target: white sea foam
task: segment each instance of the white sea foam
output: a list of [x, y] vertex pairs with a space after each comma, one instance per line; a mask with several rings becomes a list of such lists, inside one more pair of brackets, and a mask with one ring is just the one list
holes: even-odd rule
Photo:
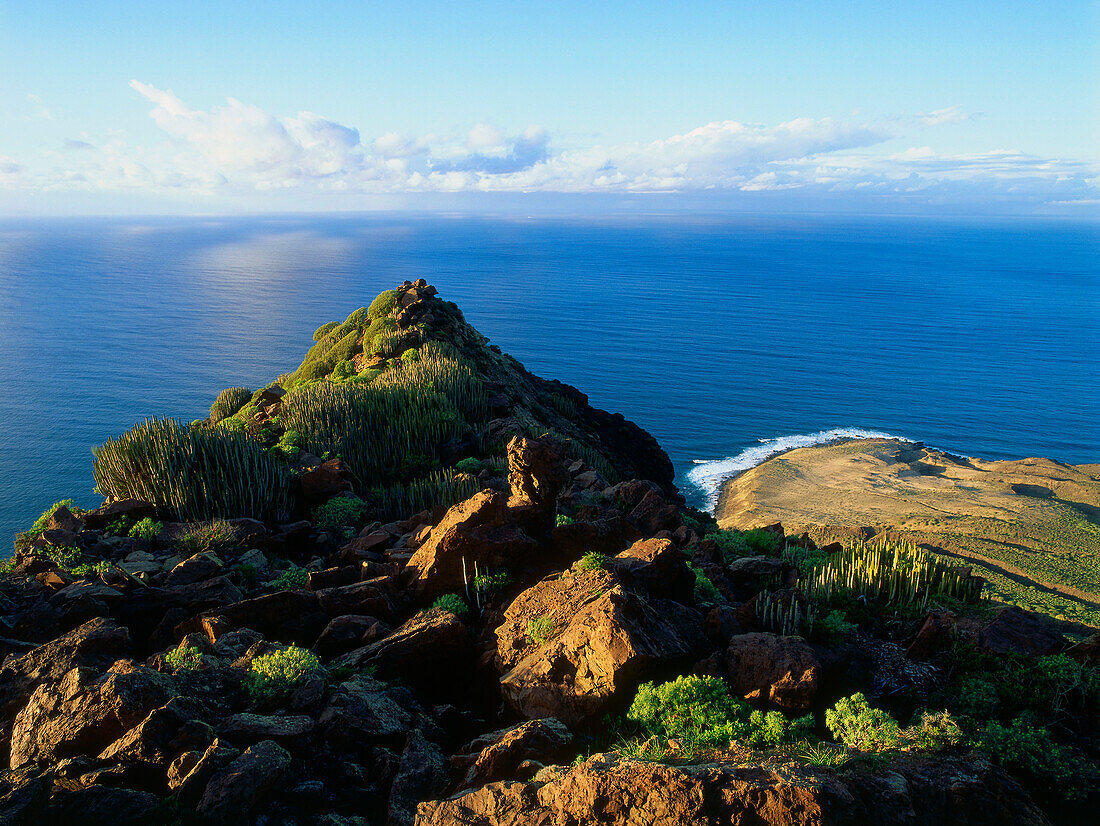
[[719, 489], [723, 481], [760, 464], [773, 456], [793, 449], [823, 444], [842, 439], [893, 438], [907, 438], [883, 432], [852, 428], [838, 428], [810, 434], [787, 435], [769, 439], [759, 439], [760, 445], [748, 448], [735, 456], [716, 460], [694, 459], [695, 466], [686, 475], [687, 480], [706, 494], [708, 511], [713, 512], [717, 504]]

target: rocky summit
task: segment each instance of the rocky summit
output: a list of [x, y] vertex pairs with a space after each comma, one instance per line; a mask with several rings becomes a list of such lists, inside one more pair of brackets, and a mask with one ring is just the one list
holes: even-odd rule
[[0, 824], [262, 824], [273, 826], [808, 824], [1065, 824], [1085, 822], [1099, 803], [1100, 639], [1093, 630], [990, 600], [984, 579], [963, 563], [894, 538], [825, 542], [777, 523], [720, 527], [710, 515], [688, 508], [673, 485], [672, 465], [653, 437], [621, 416], [592, 408], [580, 390], [534, 376], [486, 340], [425, 281], [406, 282], [345, 319], [320, 326], [301, 366], [262, 389], [228, 388], [202, 421], [148, 420], [93, 450], [103, 506], [89, 512], [58, 502], [21, 536], [0, 580], [0, 735], [8, 759], [0, 777]]

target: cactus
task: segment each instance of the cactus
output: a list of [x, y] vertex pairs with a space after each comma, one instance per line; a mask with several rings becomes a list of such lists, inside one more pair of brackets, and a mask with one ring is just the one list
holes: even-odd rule
[[980, 600], [984, 580], [971, 575], [968, 568], [951, 565], [935, 555], [907, 543], [880, 542], [873, 545], [861, 542], [811, 570], [802, 587], [809, 598], [822, 604], [829, 603], [835, 594], [845, 590], [863, 599], [897, 606], [918, 605], [926, 607], [932, 595], [946, 595], [964, 602], [975, 603]]
[[291, 476], [284, 464], [264, 451], [256, 441], [242, 432], [221, 428], [213, 429], [193, 428], [175, 419], [146, 419], [125, 433], [93, 449], [93, 475], [99, 492], [111, 499], [137, 498], [152, 502], [164, 518], [181, 521], [198, 521], [219, 517], [230, 518], [285, 519], [291, 511]]

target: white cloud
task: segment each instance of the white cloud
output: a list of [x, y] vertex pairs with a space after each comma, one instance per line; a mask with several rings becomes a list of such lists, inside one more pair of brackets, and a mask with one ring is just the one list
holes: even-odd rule
[[54, 114], [45, 104], [41, 98], [35, 94], [29, 94], [25, 97], [30, 108], [30, 113], [24, 116], [24, 120], [30, 121], [35, 120], [53, 120]]
[[555, 150], [549, 131], [534, 124], [513, 135], [492, 124], [478, 123], [462, 136], [382, 134], [364, 140], [356, 129], [306, 111], [283, 118], [232, 98], [207, 110], [192, 108], [172, 92], [134, 79], [129, 85], [151, 105], [149, 114], [165, 138], [152, 146], [134, 145], [121, 134], [67, 141], [63, 150], [46, 155], [54, 167], [30, 170], [25, 162], [0, 158], [0, 185], [44, 189], [137, 190], [237, 195], [289, 190], [370, 194], [430, 192], [679, 193], [765, 192], [852, 193], [909, 198], [915, 195], [974, 198], [976, 192], [1041, 202], [1089, 200], [1099, 194], [1096, 165], [1037, 157], [1013, 149], [975, 154], [944, 154], [925, 144], [888, 154], [882, 144], [931, 127], [949, 127], [970, 117], [957, 106], [881, 120], [794, 119], [772, 126], [730, 120], [715, 121], [660, 140]]

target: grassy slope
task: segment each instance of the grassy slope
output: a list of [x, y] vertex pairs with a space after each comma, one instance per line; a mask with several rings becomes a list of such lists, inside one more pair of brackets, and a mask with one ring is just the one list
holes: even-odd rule
[[966, 558], [989, 580], [989, 592], [998, 599], [1092, 625], [1100, 625], [1100, 465], [1069, 466], [1045, 459], [990, 461], [954, 457], [911, 444], [887, 440], [864, 440], [792, 451], [772, 459], [724, 484], [716, 514], [722, 527], [744, 528], [781, 520], [790, 532], [806, 530], [819, 539], [886, 531], [949, 554]]

